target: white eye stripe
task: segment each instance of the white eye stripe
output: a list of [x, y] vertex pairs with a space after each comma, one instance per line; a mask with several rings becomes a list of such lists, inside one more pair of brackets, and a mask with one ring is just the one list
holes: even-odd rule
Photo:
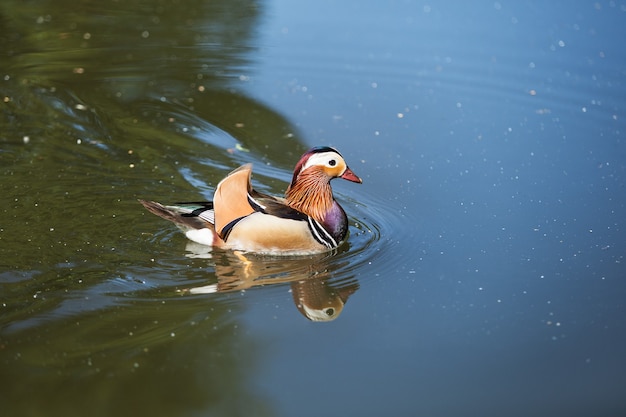
[[312, 166], [324, 166], [335, 167], [344, 163], [342, 156], [335, 152], [323, 152], [311, 155], [302, 168], [302, 171]]

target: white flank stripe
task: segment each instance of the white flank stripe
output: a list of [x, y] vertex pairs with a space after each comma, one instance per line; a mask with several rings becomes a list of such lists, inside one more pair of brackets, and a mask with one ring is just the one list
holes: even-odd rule
[[[321, 243], [330, 248], [333, 248], [337, 246], [337, 243], [333, 237], [315, 220], [308, 216], [308, 220], [310, 227], [310, 229], [314, 235], [315, 238]], [[322, 232], [323, 236], [319, 234]]]

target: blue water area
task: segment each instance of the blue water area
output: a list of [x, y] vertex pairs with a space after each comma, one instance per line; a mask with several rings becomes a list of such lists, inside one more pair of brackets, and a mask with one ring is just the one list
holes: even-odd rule
[[[564, 2], [304, 1], [214, 2], [186, 8], [175, 2], [132, 2], [125, 6], [85, 4], [69, 16], [36, 1], [32, 10], [13, 3], [0, 7], [0, 42], [8, 45], [0, 69], [6, 89], [0, 138], [4, 204], [0, 232], [0, 366], [1, 402], [11, 415], [396, 416], [617, 416], [626, 414], [626, 48], [626, 3], [615, 1]], [[338, 250], [317, 256], [281, 258], [211, 249], [189, 243], [174, 226], [142, 210], [137, 197], [165, 202], [210, 200], [216, 185], [228, 172], [243, 163], [254, 163], [253, 183], [260, 191], [280, 195], [291, 179], [293, 167], [304, 150], [317, 145], [336, 146], [364, 184], [333, 180], [334, 195], [349, 215], [350, 237]]]
[[[625, 54], [620, 42], [625, 16], [625, 6], [614, 3], [454, 2], [445, 3], [397, 2], [374, 5], [354, 2], [302, 9], [283, 5], [274, 9], [278, 21], [268, 35], [268, 54], [251, 89], [297, 121], [308, 136], [352, 147], [345, 153], [363, 161], [366, 191], [357, 198], [378, 208], [377, 221], [392, 226], [383, 230], [380, 250], [386, 253], [358, 274], [363, 288], [351, 299], [341, 319], [351, 329], [326, 329], [322, 336], [299, 332], [296, 337], [271, 333], [285, 344], [269, 368], [294, 355], [293, 340], [299, 340], [300, 367], [306, 367], [296, 399], [283, 399], [292, 415], [315, 392], [330, 396], [341, 393], [343, 401], [332, 402], [333, 411], [371, 415], [617, 415], [624, 411], [624, 359], [625, 239], [622, 233], [625, 216]], [[293, 376], [276, 365], [270, 386]], [[269, 74], [291, 80], [281, 90]], [[315, 348], [324, 342], [335, 348]]]

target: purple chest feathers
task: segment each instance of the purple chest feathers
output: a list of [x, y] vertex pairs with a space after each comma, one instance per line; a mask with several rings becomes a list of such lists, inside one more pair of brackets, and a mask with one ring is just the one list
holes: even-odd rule
[[325, 228], [336, 240], [338, 242], [342, 241], [346, 236], [348, 229], [348, 222], [347, 217], [345, 212], [339, 204], [335, 200], [330, 209], [327, 213], [322, 223]]

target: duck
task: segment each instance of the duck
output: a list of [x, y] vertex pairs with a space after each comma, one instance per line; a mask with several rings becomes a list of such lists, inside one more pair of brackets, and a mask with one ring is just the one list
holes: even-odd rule
[[286, 190], [284, 197], [273, 196], [255, 190], [251, 185], [252, 164], [245, 164], [234, 170], [218, 183], [212, 201], [177, 203], [168, 206], [157, 202], [139, 199], [140, 203], [150, 212], [174, 223], [191, 241], [204, 245], [244, 252], [274, 255], [305, 255], [326, 252], [336, 249], [346, 240], [348, 233], [348, 219], [345, 211], [334, 197], [330, 182], [337, 177], [355, 183], [362, 183], [362, 179], [351, 170], [337, 149], [327, 146], [317, 146], [304, 153], [295, 166], [292, 179]]

